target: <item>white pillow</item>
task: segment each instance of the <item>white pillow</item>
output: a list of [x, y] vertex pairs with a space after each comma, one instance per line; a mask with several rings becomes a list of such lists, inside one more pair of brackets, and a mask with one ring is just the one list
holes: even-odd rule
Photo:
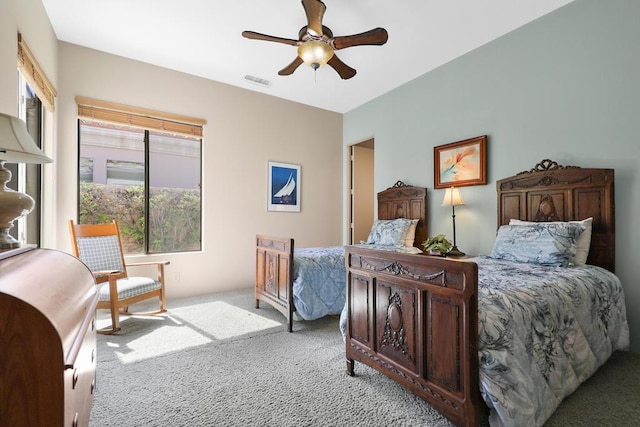
[[413, 219], [411, 223], [405, 237], [404, 246], [407, 247], [413, 247], [414, 245], [415, 237], [415, 233], [418, 221], [420, 220], [416, 219]]
[[[589, 252], [592, 230], [592, 225], [593, 217], [588, 218], [580, 221], [567, 221], [569, 222], [583, 225], [586, 229], [580, 235], [577, 240], [577, 244], [575, 256], [573, 258], [572, 263], [577, 266], [582, 266], [586, 264]], [[516, 219], [511, 219], [508, 225], [525, 225], [540, 224], [540, 222], [523, 221]], [[559, 221], [554, 223], [560, 223]]]

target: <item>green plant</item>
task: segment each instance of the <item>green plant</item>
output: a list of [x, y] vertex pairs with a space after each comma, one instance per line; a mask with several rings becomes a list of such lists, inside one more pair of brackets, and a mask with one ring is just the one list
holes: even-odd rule
[[453, 245], [445, 236], [444, 234], [440, 234], [433, 237], [430, 237], [422, 243], [423, 248], [425, 252], [437, 251], [444, 255], [450, 250]]
[[[152, 188], [150, 192], [149, 227], [149, 253], [160, 253], [201, 250], [200, 224], [201, 220], [201, 197], [198, 189]], [[145, 249], [144, 190], [143, 185], [127, 186], [80, 182], [80, 223], [105, 223], [117, 218], [119, 224], [122, 242], [126, 254], [134, 254], [143, 253]]]

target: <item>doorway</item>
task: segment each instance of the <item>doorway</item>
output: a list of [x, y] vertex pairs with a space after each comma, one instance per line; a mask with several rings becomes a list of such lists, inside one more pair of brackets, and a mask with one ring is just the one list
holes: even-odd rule
[[374, 177], [374, 140], [370, 139], [350, 146], [350, 173], [349, 236], [349, 244], [357, 244], [361, 241], [366, 241], [374, 221], [375, 210]]

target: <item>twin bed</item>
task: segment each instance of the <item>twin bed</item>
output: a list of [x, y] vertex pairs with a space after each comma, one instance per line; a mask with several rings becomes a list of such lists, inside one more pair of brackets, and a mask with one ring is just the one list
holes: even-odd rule
[[[313, 320], [328, 315], [338, 315], [344, 310], [346, 293], [345, 246], [294, 249], [294, 239], [257, 235], [256, 240], [256, 279], [255, 286], [256, 308], [262, 300], [280, 311], [287, 319], [287, 330], [292, 332], [294, 312], [304, 320]], [[415, 222], [412, 241], [401, 247], [377, 244], [379, 239], [360, 246], [382, 250], [389, 250], [401, 253], [421, 253], [420, 245], [427, 237], [426, 217], [427, 205], [427, 190], [423, 188], [408, 186], [399, 180], [390, 188], [378, 194], [378, 220], [383, 221], [398, 219], [409, 219]]]
[[[613, 351], [628, 348], [629, 338], [622, 287], [613, 272], [615, 259], [614, 182], [613, 170], [563, 167], [546, 159], [529, 171], [498, 181], [498, 233], [491, 256], [461, 260], [399, 253], [349, 245], [344, 251], [346, 285], [346, 309], [342, 320], [346, 345], [347, 372], [353, 376], [355, 361], [371, 366], [418, 395], [457, 425], [476, 426], [487, 417], [492, 426], [542, 425], [562, 401], [605, 362]], [[258, 267], [272, 264], [280, 273], [256, 281], [256, 298], [264, 300], [263, 289], [281, 289], [288, 296], [296, 293], [289, 286], [293, 281], [293, 239], [284, 239], [291, 248], [272, 255], [262, 249], [266, 243], [258, 238]], [[426, 236], [426, 192], [414, 199], [405, 191], [402, 202], [388, 201], [381, 214], [384, 219], [407, 217], [422, 220], [424, 234], [414, 239], [417, 246]], [[534, 224], [510, 224], [514, 220], [530, 221]], [[296, 305], [280, 309], [291, 315]], [[584, 249], [586, 234], [590, 224], [591, 235]], [[424, 211], [405, 209], [414, 205], [423, 207]]]

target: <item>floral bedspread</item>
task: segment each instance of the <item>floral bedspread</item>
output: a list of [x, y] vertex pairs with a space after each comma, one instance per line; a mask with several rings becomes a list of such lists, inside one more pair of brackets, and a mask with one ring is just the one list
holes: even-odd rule
[[601, 366], [615, 350], [629, 349], [629, 335], [623, 290], [617, 277], [604, 269], [590, 265], [570, 268], [550, 267], [480, 257], [475, 259], [479, 268], [479, 352], [480, 387], [483, 398], [491, 410], [489, 422], [493, 426], [540, 426], [546, 421], [564, 399]]
[[346, 274], [344, 256], [345, 246], [335, 246], [333, 247], [323, 247], [294, 249], [293, 276], [294, 280], [293, 285], [294, 302], [298, 315], [306, 320], [314, 320], [330, 314], [339, 314], [345, 305], [346, 281]]
[[[294, 249], [293, 284], [294, 303], [299, 316], [306, 320], [314, 320], [327, 315], [336, 315], [342, 313], [346, 300], [346, 274], [344, 254], [345, 246], [334, 246], [332, 247], [322, 247]], [[363, 244], [357, 246], [366, 248], [404, 253], [415, 253], [420, 251], [415, 248], [399, 247], [387, 245]]]

